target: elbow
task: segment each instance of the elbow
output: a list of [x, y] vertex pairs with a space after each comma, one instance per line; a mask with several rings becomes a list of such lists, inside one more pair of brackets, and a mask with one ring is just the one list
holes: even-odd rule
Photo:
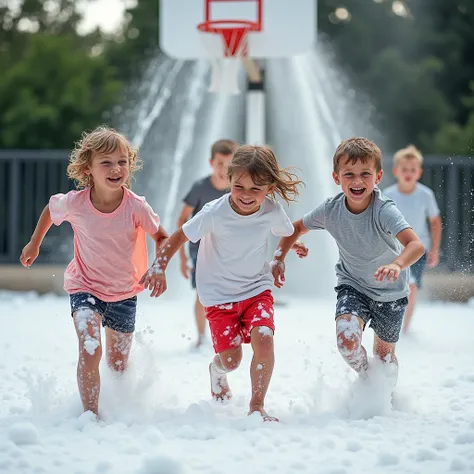
[[293, 223], [294, 231], [293, 235], [297, 237], [304, 234], [308, 232], [308, 231], [305, 227], [302, 220], [301, 219]]
[[426, 252], [426, 249], [424, 245], [421, 241], [422, 240], [418, 240], [414, 242], [412, 243], [414, 243], [416, 247], [414, 247], [418, 250], [419, 256], [420, 259]]

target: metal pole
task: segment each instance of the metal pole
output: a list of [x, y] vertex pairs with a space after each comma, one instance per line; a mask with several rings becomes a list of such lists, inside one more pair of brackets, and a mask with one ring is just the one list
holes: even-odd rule
[[[9, 209], [9, 242], [7, 242], [8, 252], [11, 261], [15, 261], [19, 256], [19, 230], [20, 208], [20, 175], [19, 170], [20, 162], [18, 158], [13, 157], [10, 163], [10, 189], [11, 199]], [[22, 243], [26, 245], [26, 242]]]
[[264, 77], [264, 71], [254, 61], [246, 59], [245, 65], [248, 76], [248, 81], [246, 99], [246, 112], [245, 135], [245, 142], [248, 144], [266, 144], [265, 115], [265, 100]]

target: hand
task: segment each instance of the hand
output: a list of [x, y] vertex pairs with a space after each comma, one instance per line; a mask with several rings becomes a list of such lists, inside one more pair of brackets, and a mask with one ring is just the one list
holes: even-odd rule
[[284, 285], [285, 281], [285, 274], [284, 276], [285, 269], [285, 265], [284, 261], [274, 260], [270, 263], [271, 267], [272, 273], [274, 280], [274, 284], [277, 288], [281, 288]]
[[188, 267], [188, 263], [186, 259], [185, 258], [180, 260], [180, 271], [182, 275], [185, 279], [189, 279], [189, 272], [190, 268]]
[[152, 266], [142, 277], [139, 283], [144, 285], [145, 289], [150, 289], [151, 292], [150, 297], [158, 297], [166, 291], [167, 287], [166, 277], [164, 271], [159, 268], [159, 266], [152, 265]]
[[439, 251], [438, 251], [433, 250], [429, 252], [427, 256], [428, 264], [428, 268], [433, 268], [437, 266], [439, 262]]
[[30, 267], [39, 255], [39, 246], [34, 244], [30, 241], [23, 249], [21, 254], [20, 259], [21, 264], [25, 267]]
[[309, 250], [305, 245], [304, 243], [298, 240], [293, 244], [292, 249], [293, 250], [295, 251], [299, 258], [305, 258], [308, 254]]
[[398, 280], [401, 269], [399, 265], [395, 263], [390, 264], [381, 266], [377, 270], [374, 275], [377, 281], [382, 282], [386, 278], [390, 281], [394, 282]]

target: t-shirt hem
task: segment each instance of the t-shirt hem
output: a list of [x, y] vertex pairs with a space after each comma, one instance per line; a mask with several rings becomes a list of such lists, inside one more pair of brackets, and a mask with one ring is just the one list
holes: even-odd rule
[[204, 301], [200, 296], [200, 300], [204, 307], [208, 307], [232, 303], [236, 303], [241, 302], [253, 297], [257, 296], [265, 291], [273, 289], [273, 285], [269, 284], [265, 284], [249, 292], [239, 296], [231, 295], [221, 298], [214, 300], [208, 300]]
[[95, 290], [81, 286], [77, 287], [69, 287], [65, 285], [64, 290], [70, 295], [77, 293], [88, 293], [97, 298], [107, 303], [119, 302], [133, 297], [137, 295], [143, 291], [144, 287], [141, 285], [132, 291], [120, 294], [110, 295], [103, 294]]
[[303, 224], [306, 229], [311, 230], [315, 230], [315, 228], [311, 226], [309, 220], [310, 222], [310, 213], [309, 213], [303, 216]]
[[407, 229], [413, 229], [411, 225], [407, 225], [403, 224], [404, 225], [400, 225], [398, 229], [397, 228], [393, 234], [396, 237], [397, 234]]
[[191, 235], [188, 234], [190, 220], [183, 224], [182, 229], [183, 232], [190, 242], [194, 244], [198, 242], [201, 239], [199, 238], [195, 238], [195, 236]]

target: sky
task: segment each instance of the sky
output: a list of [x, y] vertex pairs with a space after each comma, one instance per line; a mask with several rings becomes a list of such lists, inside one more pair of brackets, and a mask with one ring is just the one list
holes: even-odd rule
[[135, 3], [125, 0], [94, 0], [87, 2], [81, 2], [81, 9], [84, 13], [84, 21], [81, 27], [81, 31], [88, 31], [93, 30], [96, 26], [100, 26], [105, 32], [112, 32], [120, 24], [125, 8], [127, 8], [130, 3]]

